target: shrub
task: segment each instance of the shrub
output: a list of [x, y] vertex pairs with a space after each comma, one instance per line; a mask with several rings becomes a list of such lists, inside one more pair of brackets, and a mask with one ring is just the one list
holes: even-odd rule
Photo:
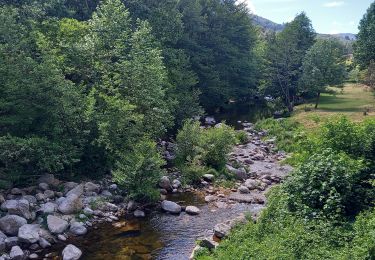
[[237, 141], [241, 144], [246, 144], [249, 140], [248, 136], [246, 132], [247, 131], [240, 130], [242, 131], [237, 131], [236, 134]]
[[122, 159], [116, 161], [116, 170], [113, 171], [114, 180], [128, 191], [129, 197], [138, 201], [156, 201], [159, 197], [159, 192], [157, 188], [157, 184], [164, 171], [161, 168], [165, 163], [158, 152], [155, 143], [146, 139], [147, 140], [142, 140], [137, 144], [135, 144], [133, 150], [122, 155]]
[[360, 124], [352, 122], [346, 117], [343, 116], [338, 118], [337, 120], [331, 120], [325, 123], [322, 128], [321, 141], [321, 145], [328, 148], [332, 149], [336, 151], [341, 151], [356, 156], [360, 156], [364, 154], [365, 148], [365, 135], [362, 130]]
[[8, 182], [13, 182], [16, 184], [23, 184], [23, 182], [35, 180], [37, 178], [41, 175], [47, 173], [57, 173], [67, 168], [77, 161], [77, 155], [74, 150], [57, 143], [50, 142], [45, 138], [32, 137], [26, 138], [21, 138], [8, 135], [0, 137], [0, 168], [1, 178]]
[[232, 149], [236, 142], [236, 133], [234, 129], [224, 124], [220, 124], [220, 125], [213, 128], [210, 128], [203, 131], [203, 142], [202, 146], [205, 151], [203, 159], [206, 165], [213, 168], [217, 170], [221, 170], [225, 166], [227, 159], [227, 155]]
[[333, 220], [339, 220], [347, 216], [353, 216], [366, 206], [368, 206], [371, 199], [371, 193], [375, 195], [371, 190], [371, 186], [368, 182], [371, 175], [366, 172], [364, 162], [352, 159], [348, 156], [344, 154], [337, 154], [335, 151], [328, 149], [312, 156], [293, 173], [285, 184], [284, 187], [288, 194], [289, 208], [293, 211], [304, 216], [312, 218], [326, 217]]
[[199, 122], [190, 121], [186, 121], [181, 129], [178, 133], [176, 138], [177, 148], [176, 153], [176, 157], [175, 161], [177, 165], [182, 165], [187, 162], [191, 162], [196, 157], [203, 154], [203, 150], [202, 146], [203, 140], [203, 131], [200, 127]]
[[199, 122], [187, 121], [177, 135], [176, 142], [177, 144], [175, 164], [180, 169], [184, 176], [185, 181], [192, 183], [199, 181], [203, 174], [205, 174], [208, 170], [213, 169], [217, 171], [222, 171], [227, 160], [227, 155], [231, 150], [236, 141], [236, 135], [234, 129], [224, 124], [222, 124], [213, 128], [203, 129], [200, 126]]

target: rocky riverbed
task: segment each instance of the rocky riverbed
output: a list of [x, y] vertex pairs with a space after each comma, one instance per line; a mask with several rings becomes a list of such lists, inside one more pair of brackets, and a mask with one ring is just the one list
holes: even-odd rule
[[[30, 259], [57, 258], [69, 260], [78, 259], [129, 259], [134, 256], [143, 259], [157, 258], [162, 259], [188, 259], [197, 239], [202, 241], [201, 246], [212, 248], [216, 246], [218, 241], [228, 235], [231, 229], [236, 223], [246, 221], [245, 212], [255, 219], [266, 202], [265, 194], [269, 188], [283, 180], [291, 168], [287, 166], [282, 166], [278, 163], [285, 158], [285, 154], [275, 151], [274, 140], [261, 141], [261, 137], [266, 133], [254, 131], [251, 124], [243, 124], [250, 140], [245, 144], [236, 146], [231, 154], [227, 169], [235, 175], [237, 180], [233, 188], [227, 189], [214, 186], [215, 176], [205, 175], [199, 189], [182, 186], [176, 173], [163, 177], [160, 181], [161, 200], [159, 205], [140, 205], [132, 201], [125, 201], [125, 193], [109, 180], [105, 179], [99, 182], [63, 182], [51, 175], [42, 176], [36, 186], [22, 189], [15, 188], [1, 192], [0, 199], [1, 206], [0, 231], [0, 250], [3, 254], [0, 259]], [[166, 159], [173, 159], [173, 143], [163, 142]]]

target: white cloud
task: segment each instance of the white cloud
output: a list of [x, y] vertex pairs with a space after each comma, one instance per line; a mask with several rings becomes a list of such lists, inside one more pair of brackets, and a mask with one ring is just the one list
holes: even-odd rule
[[339, 7], [345, 4], [345, 2], [341, 1], [335, 1], [331, 2], [328, 2], [322, 5], [325, 7], [331, 8], [335, 7]]
[[254, 5], [252, 1], [250, 0], [245, 0], [244, 2], [246, 3], [250, 11], [254, 14], [256, 14], [256, 10]]

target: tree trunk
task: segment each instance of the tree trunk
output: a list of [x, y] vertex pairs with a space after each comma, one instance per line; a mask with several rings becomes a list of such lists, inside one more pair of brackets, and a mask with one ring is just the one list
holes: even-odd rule
[[315, 109], [317, 109], [319, 104], [320, 97], [321, 93], [319, 92], [318, 92], [315, 106]]

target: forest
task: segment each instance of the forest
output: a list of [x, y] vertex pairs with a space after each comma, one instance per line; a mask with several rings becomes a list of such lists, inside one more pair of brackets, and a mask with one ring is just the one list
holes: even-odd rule
[[[343, 88], [348, 83], [367, 85], [371, 93], [375, 88], [375, 2], [371, 5], [361, 21], [356, 42], [350, 48], [335, 38], [318, 37], [306, 12], [299, 13], [278, 32], [267, 30], [253, 23], [253, 17], [245, 2], [234, 0], [81, 0], [0, 0], [0, 187], [1, 191], [34, 185], [41, 176], [51, 173], [65, 181], [99, 180], [109, 176], [124, 191], [127, 198], [142, 203], [156, 203], [160, 198], [159, 180], [173, 167], [181, 173], [183, 185], [199, 186], [203, 176], [212, 175], [226, 183], [233, 182], [234, 177], [227, 167], [228, 155], [234, 146], [247, 143], [246, 133], [225, 125], [203, 129], [198, 119], [222, 113], [234, 106], [267, 107], [275, 117], [293, 117], [283, 120], [265, 119], [258, 122], [256, 127], [267, 131], [269, 137], [276, 137], [277, 148], [291, 154], [285, 162], [295, 167], [290, 178], [269, 192], [267, 207], [258, 221], [238, 229], [214, 251], [202, 249], [196, 259], [375, 259], [374, 173], [375, 169], [375, 124], [371, 109], [361, 108], [360, 114], [371, 114], [361, 121], [339, 116], [327, 120], [313, 118], [319, 126], [311, 130], [294, 116], [303, 106], [306, 112], [325, 107], [326, 95], [332, 93], [332, 87]], [[162, 144], [166, 140], [173, 140], [177, 146], [173, 161], [166, 160]]]

